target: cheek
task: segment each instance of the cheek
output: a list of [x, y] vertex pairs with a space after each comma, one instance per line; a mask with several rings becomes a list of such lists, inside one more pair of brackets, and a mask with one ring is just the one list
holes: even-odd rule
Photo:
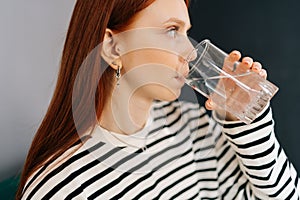
[[152, 50], [148, 49], [146, 50], [141, 50], [133, 52], [131, 52], [121, 57], [122, 63], [125, 70], [126, 71], [130, 71], [131, 69], [136, 67], [153, 63], [158, 64], [164, 65], [167, 67], [174, 69], [176, 72], [181, 63], [178, 55], [173, 54], [173, 53], [161, 50]]

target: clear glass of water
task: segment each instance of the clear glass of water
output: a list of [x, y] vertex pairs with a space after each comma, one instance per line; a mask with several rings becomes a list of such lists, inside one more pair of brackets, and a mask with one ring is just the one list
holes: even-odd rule
[[208, 98], [210, 98], [219, 110], [225, 111], [231, 114], [247, 124], [250, 124], [257, 116], [268, 104], [268, 103], [278, 90], [279, 89], [275, 85], [249, 69], [240, 65], [240, 62], [235, 61], [230, 61], [227, 54], [207, 40], [204, 40], [198, 44], [188, 58], [190, 71], [188, 76], [186, 79], [186, 83], [199, 93]]

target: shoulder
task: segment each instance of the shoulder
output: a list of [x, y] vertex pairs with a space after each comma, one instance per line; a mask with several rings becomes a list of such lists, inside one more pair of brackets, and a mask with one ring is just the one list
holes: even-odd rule
[[[24, 191], [23, 199], [58, 199], [62, 199], [67, 197], [73, 189], [81, 186], [80, 182], [77, 178], [76, 170], [81, 167], [81, 162], [77, 162], [84, 157], [82, 145], [78, 144], [69, 149], [63, 154], [51, 163], [48, 163], [37, 170], [27, 181], [23, 191]], [[84, 159], [89, 159], [88, 157]]]

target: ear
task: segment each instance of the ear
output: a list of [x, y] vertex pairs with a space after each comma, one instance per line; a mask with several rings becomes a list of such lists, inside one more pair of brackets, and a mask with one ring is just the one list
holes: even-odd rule
[[102, 47], [101, 51], [101, 55], [104, 60], [112, 67], [115, 69], [119, 68], [118, 67], [118, 66], [121, 67], [120, 53], [120, 49], [118, 44], [117, 39], [115, 35], [111, 29], [106, 28]]

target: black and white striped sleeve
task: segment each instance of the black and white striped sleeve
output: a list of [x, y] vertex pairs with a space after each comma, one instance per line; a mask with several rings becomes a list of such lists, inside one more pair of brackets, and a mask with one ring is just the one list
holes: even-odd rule
[[250, 198], [254, 196], [261, 199], [299, 199], [300, 195], [299, 177], [295, 169], [292, 164], [288, 159], [284, 151], [275, 137], [274, 128], [274, 122], [272, 118], [272, 112], [270, 107], [268, 106], [256, 120], [249, 125], [239, 122], [227, 122], [219, 120], [214, 114], [214, 118], [223, 126], [222, 130], [223, 134], [227, 141], [226, 141], [234, 152], [240, 169], [242, 172], [242, 176], [246, 177], [246, 182], [235, 182], [235, 184], [241, 184], [237, 187], [243, 187], [246, 197]]

